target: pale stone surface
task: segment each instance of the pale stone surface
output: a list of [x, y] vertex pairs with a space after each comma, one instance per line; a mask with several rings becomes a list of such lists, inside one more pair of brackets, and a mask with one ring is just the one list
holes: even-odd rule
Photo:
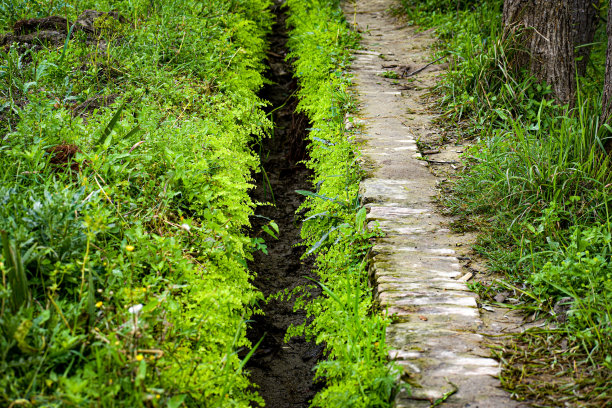
[[362, 0], [344, 4], [348, 21], [355, 21], [363, 36], [363, 50], [356, 50], [352, 67], [356, 92], [360, 103], [360, 110], [349, 126], [363, 126], [363, 131], [357, 138], [361, 144], [362, 162], [369, 176], [361, 184], [360, 191], [368, 211], [368, 226], [386, 234], [377, 240], [372, 252], [370, 273], [379, 305], [391, 315], [393, 323], [387, 330], [387, 342], [391, 348], [390, 355], [403, 369], [402, 379], [411, 385], [411, 392], [400, 391], [395, 407], [428, 407], [438, 399], [446, 398], [443, 407], [519, 407], [499, 386], [500, 366], [483, 344], [483, 336], [478, 334], [485, 329], [477, 305], [477, 298], [460, 279], [463, 275], [456, 248], [459, 240], [449, 230], [444, 218], [437, 213], [432, 197], [437, 194], [435, 178], [418, 152], [417, 141], [421, 136], [439, 133], [431, 121], [435, 118], [421, 98], [441, 68], [433, 64], [411, 80], [384, 78], [381, 74], [395, 68], [410, 72], [419, 69], [431, 60], [430, 48], [434, 41], [427, 32], [420, 32], [396, 21], [387, 11], [396, 3], [391, 0]]

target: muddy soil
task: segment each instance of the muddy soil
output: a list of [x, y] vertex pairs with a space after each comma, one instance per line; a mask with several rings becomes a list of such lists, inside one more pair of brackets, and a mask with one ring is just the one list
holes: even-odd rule
[[59, 46], [63, 45], [70, 31], [76, 32], [81, 31], [85, 32], [85, 38], [88, 43], [101, 43], [100, 38], [95, 38], [100, 34], [99, 21], [111, 20], [115, 25], [128, 23], [126, 19], [116, 12], [102, 12], [94, 10], [86, 10], [77, 18], [76, 22], [72, 23], [65, 18], [60, 16], [53, 16], [21, 20], [16, 22], [13, 27], [13, 33], [8, 33], [0, 36], [0, 46], [8, 47], [15, 42], [25, 47], [22, 51], [29, 48], [39, 49], [41, 44], [48, 44], [52, 46]]
[[[296, 88], [289, 64], [285, 63], [287, 36], [285, 30], [285, 16], [277, 4], [275, 11], [277, 19], [272, 37], [268, 61], [270, 68], [268, 76], [275, 84], [266, 86], [261, 96], [271, 102], [275, 127], [273, 137], [265, 140], [261, 155], [265, 173], [257, 176], [257, 187], [252, 196], [255, 201], [275, 203], [277, 205], [261, 205], [256, 210], [257, 217], [253, 218], [253, 234], [265, 238], [269, 254], [257, 253], [249, 268], [257, 275], [254, 285], [267, 297], [283, 290], [313, 284], [307, 277], [316, 278], [312, 271], [312, 261], [299, 260], [305, 249], [300, 244], [300, 224], [295, 213], [304, 198], [294, 191], [309, 188], [310, 173], [300, 161], [306, 157], [304, 139], [308, 122], [304, 116], [294, 112], [297, 101], [292, 95]], [[247, 335], [254, 345], [263, 337], [264, 339], [247, 365], [252, 382], [256, 384], [259, 393], [269, 408], [306, 407], [321, 385], [313, 381], [314, 374], [313, 367], [321, 356], [323, 348], [298, 337], [284, 343], [285, 332], [290, 325], [298, 325], [304, 321], [306, 315], [301, 311], [293, 312], [293, 301], [272, 300], [262, 306], [264, 316], [255, 316]], [[259, 230], [268, 221], [261, 216], [275, 221], [280, 229], [279, 239], [275, 240]], [[313, 291], [312, 296], [318, 296], [319, 292]]]

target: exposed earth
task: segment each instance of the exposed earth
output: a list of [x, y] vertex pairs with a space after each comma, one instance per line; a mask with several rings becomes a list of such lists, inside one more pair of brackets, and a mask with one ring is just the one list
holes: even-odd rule
[[[299, 286], [313, 286], [309, 278], [317, 278], [312, 272], [312, 262], [300, 259], [305, 249], [300, 244], [300, 221], [296, 212], [304, 197], [294, 191], [310, 189], [309, 170], [300, 162], [306, 155], [304, 138], [307, 133], [308, 122], [305, 116], [294, 111], [298, 101], [293, 96], [296, 86], [289, 63], [285, 61], [287, 36], [285, 30], [285, 15], [278, 5], [275, 10], [277, 17], [268, 58], [270, 69], [268, 76], [274, 83], [264, 89], [261, 96], [270, 102], [274, 127], [273, 137], [265, 140], [261, 150], [261, 154], [264, 171], [257, 175], [257, 188], [253, 194], [253, 200], [262, 204], [255, 211], [257, 215], [253, 220], [253, 233], [266, 240], [268, 255], [258, 251], [249, 268], [257, 274], [254, 284], [266, 298], [284, 291], [290, 291]], [[314, 366], [323, 353], [323, 346], [308, 342], [303, 338], [295, 338], [285, 343], [284, 336], [289, 326], [302, 324], [306, 313], [300, 310], [293, 312], [293, 300], [271, 300], [262, 306], [263, 315], [256, 315], [248, 335], [253, 344], [264, 338], [247, 365], [252, 380], [258, 387], [259, 394], [264, 398], [267, 407], [275, 408], [294, 407], [308, 407], [310, 401], [323, 384], [314, 382]], [[278, 241], [259, 229], [273, 219], [279, 227]], [[312, 296], [319, 296], [319, 287], [311, 289]]]

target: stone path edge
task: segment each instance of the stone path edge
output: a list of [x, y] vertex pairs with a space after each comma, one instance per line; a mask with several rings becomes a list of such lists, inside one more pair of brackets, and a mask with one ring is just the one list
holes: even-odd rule
[[359, 114], [353, 121], [364, 129], [359, 138], [364, 146], [360, 147], [368, 177], [360, 184], [363, 203], [368, 209], [368, 225], [381, 229], [385, 236], [376, 240], [372, 251], [370, 275], [380, 307], [393, 317], [387, 332], [387, 343], [391, 349], [390, 356], [402, 369], [401, 379], [412, 386], [399, 392], [394, 407], [402, 408], [431, 406], [436, 400], [445, 399], [443, 407], [519, 407], [499, 385], [500, 364], [492, 358], [479, 332], [483, 325], [477, 303], [477, 295], [470, 291], [461, 279], [463, 274], [456, 250], [457, 239], [447, 227], [447, 222], [437, 211], [432, 197], [436, 195], [436, 180], [418, 154], [417, 141], [423, 132], [431, 131], [433, 118], [422, 98], [437, 74], [435, 66], [420, 73], [414, 81], [389, 80], [381, 74], [395, 67], [419, 67], [429, 62], [434, 39], [400, 23], [388, 13], [392, 0], [362, 0], [344, 6], [348, 21], [354, 21], [363, 36], [362, 49], [355, 52], [351, 71], [354, 77], [354, 88], [359, 100]]

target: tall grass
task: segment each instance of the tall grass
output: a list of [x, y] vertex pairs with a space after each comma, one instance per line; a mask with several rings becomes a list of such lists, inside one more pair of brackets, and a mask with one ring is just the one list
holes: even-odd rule
[[[464, 217], [463, 224], [472, 225], [481, 231], [478, 249], [486, 255], [492, 268], [507, 274], [507, 284], [502, 288], [519, 288], [535, 302], [534, 308], [543, 309], [563, 323], [566, 335], [579, 343], [592, 359], [611, 368], [612, 351], [612, 266], [609, 261], [610, 235], [610, 190], [612, 186], [611, 159], [602, 148], [608, 129], [599, 123], [600, 104], [605, 54], [605, 27], [600, 27], [586, 77], [577, 79], [579, 92], [574, 109], [556, 105], [550, 95], [550, 88], [523, 72], [512, 69], [509, 63], [517, 49], [511, 38], [503, 39], [501, 31], [501, 2], [459, 3], [457, 8], [444, 1], [430, 1], [417, 4], [404, 0], [408, 15], [417, 23], [434, 27], [440, 39], [438, 54], [448, 54], [449, 71], [443, 76], [434, 90], [444, 117], [451, 119], [453, 133], [476, 140], [464, 155], [466, 170], [452, 183], [453, 195], [445, 199], [446, 205], [456, 214]], [[566, 297], [571, 299], [567, 317], [559, 306], [567, 302]]]

